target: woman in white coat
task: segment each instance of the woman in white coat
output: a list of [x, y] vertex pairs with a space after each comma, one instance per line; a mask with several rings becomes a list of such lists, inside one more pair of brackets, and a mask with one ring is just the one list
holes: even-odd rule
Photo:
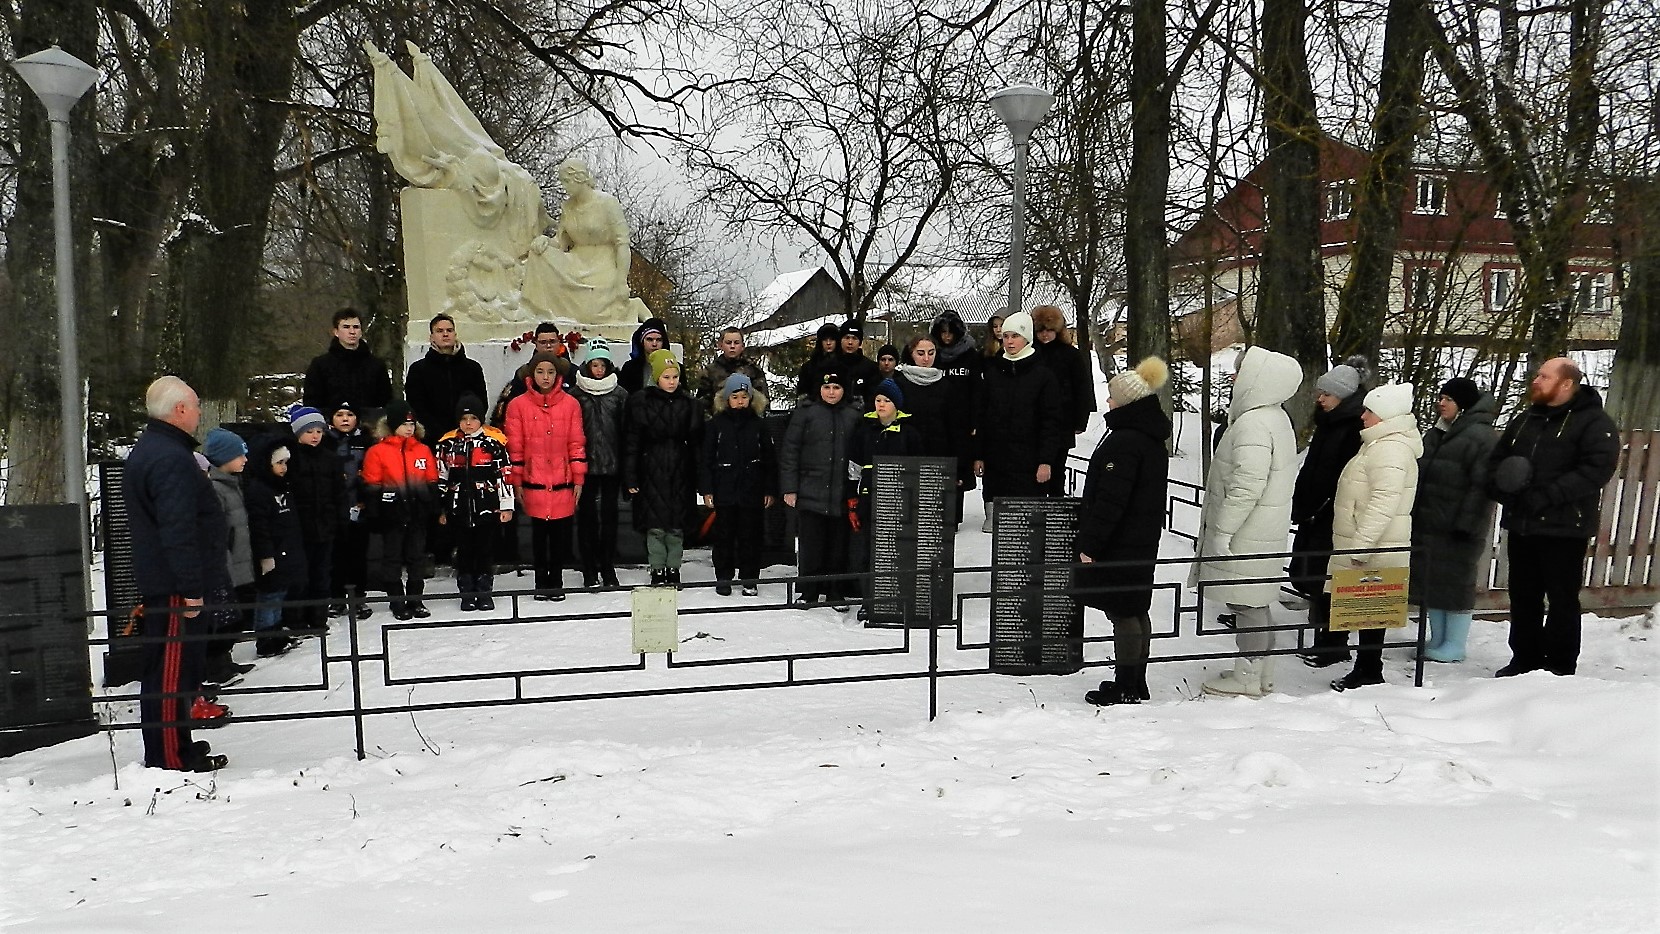
[[[1271, 688], [1271, 663], [1266, 653], [1275, 645], [1268, 606], [1277, 599], [1285, 559], [1273, 556], [1286, 552], [1298, 453], [1292, 423], [1282, 404], [1298, 391], [1304, 373], [1294, 358], [1254, 346], [1243, 354], [1234, 379], [1229, 424], [1215, 452], [1206, 481], [1197, 558], [1190, 586], [1202, 585], [1201, 598], [1227, 604], [1227, 613], [1217, 614], [1225, 623], [1231, 615], [1239, 650], [1253, 656], [1236, 659], [1232, 669], [1203, 684], [1206, 693], [1258, 697]], [[1239, 559], [1252, 554], [1271, 557]]]
[[[1418, 485], [1418, 460], [1424, 450], [1412, 412], [1413, 386], [1406, 382], [1378, 387], [1366, 395], [1362, 416], [1361, 447], [1340, 474], [1334, 503], [1333, 550], [1408, 548], [1412, 541], [1412, 512]], [[1359, 631], [1355, 666], [1350, 673], [1330, 683], [1333, 690], [1341, 691], [1383, 682], [1381, 646], [1387, 630], [1379, 628]], [[1344, 567], [1364, 568], [1407, 567], [1410, 563], [1409, 551], [1336, 555], [1329, 560], [1328, 573]]]

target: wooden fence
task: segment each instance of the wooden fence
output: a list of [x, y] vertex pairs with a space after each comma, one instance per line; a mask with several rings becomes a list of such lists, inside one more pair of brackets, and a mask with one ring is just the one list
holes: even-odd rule
[[[1580, 598], [1585, 609], [1645, 609], [1660, 602], [1660, 570], [1656, 566], [1660, 525], [1656, 519], [1660, 485], [1660, 431], [1632, 430], [1622, 433], [1622, 449], [1616, 474], [1603, 493], [1599, 530], [1587, 553], [1585, 587]], [[1487, 535], [1492, 551], [1486, 575], [1478, 579], [1477, 609], [1487, 611], [1508, 611], [1507, 533], [1497, 528], [1497, 515]]]

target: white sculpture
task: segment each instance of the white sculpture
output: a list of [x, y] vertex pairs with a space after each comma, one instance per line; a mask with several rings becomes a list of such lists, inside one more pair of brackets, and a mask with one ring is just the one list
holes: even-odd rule
[[527, 171], [507, 158], [429, 57], [411, 42], [412, 78], [370, 42], [363, 43], [375, 71], [374, 104], [377, 150], [390, 156], [395, 170], [413, 186], [400, 192], [411, 321], [424, 321], [443, 310], [466, 324], [470, 340], [512, 338], [540, 316], [574, 327], [630, 324], [650, 316], [643, 303], [629, 297], [627, 278], [631, 257], [628, 230], [617, 198], [594, 189], [592, 176], [581, 162], [568, 160], [560, 165], [560, 177], [569, 195], [553, 237], [543, 235], [550, 223], [539, 188]]

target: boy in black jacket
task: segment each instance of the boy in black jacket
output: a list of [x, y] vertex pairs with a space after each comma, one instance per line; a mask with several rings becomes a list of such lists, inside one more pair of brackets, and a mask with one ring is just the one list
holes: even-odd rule
[[741, 578], [743, 596], [757, 596], [764, 531], [764, 510], [773, 506], [776, 489], [776, 475], [772, 440], [761, 415], [766, 410], [767, 400], [744, 373], [732, 373], [714, 399], [714, 415], [705, 430], [700, 468], [700, 487], [704, 504], [715, 511], [712, 551], [718, 595], [729, 596], [735, 567]]
[[297, 593], [304, 587], [306, 563], [298, 517], [290, 504], [287, 476], [291, 450], [280, 436], [266, 436], [256, 440], [252, 446], [244, 476], [244, 494], [248, 520], [251, 554], [255, 567], [256, 608], [255, 612], [256, 652], [261, 657], [272, 657], [289, 651], [298, 641], [278, 632], [282, 622], [282, 603], [290, 592]]
[[[306, 574], [303, 589], [290, 591], [290, 599], [325, 600], [330, 596], [334, 542], [338, 523], [346, 512], [345, 485], [334, 443], [326, 434], [327, 420], [317, 409], [297, 405], [290, 411], [290, 426], [296, 442], [290, 449], [292, 455], [287, 478], [293, 507], [299, 518], [306, 559]], [[327, 605], [320, 604], [298, 608], [296, 628], [317, 632], [327, 631]]]

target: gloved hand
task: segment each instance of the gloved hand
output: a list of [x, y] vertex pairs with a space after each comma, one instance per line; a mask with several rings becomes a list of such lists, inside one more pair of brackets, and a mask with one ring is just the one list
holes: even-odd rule
[[858, 513], [859, 499], [856, 497], [851, 497], [846, 500], [847, 516], [850, 527], [854, 532], [858, 532], [862, 531], [861, 524]]

